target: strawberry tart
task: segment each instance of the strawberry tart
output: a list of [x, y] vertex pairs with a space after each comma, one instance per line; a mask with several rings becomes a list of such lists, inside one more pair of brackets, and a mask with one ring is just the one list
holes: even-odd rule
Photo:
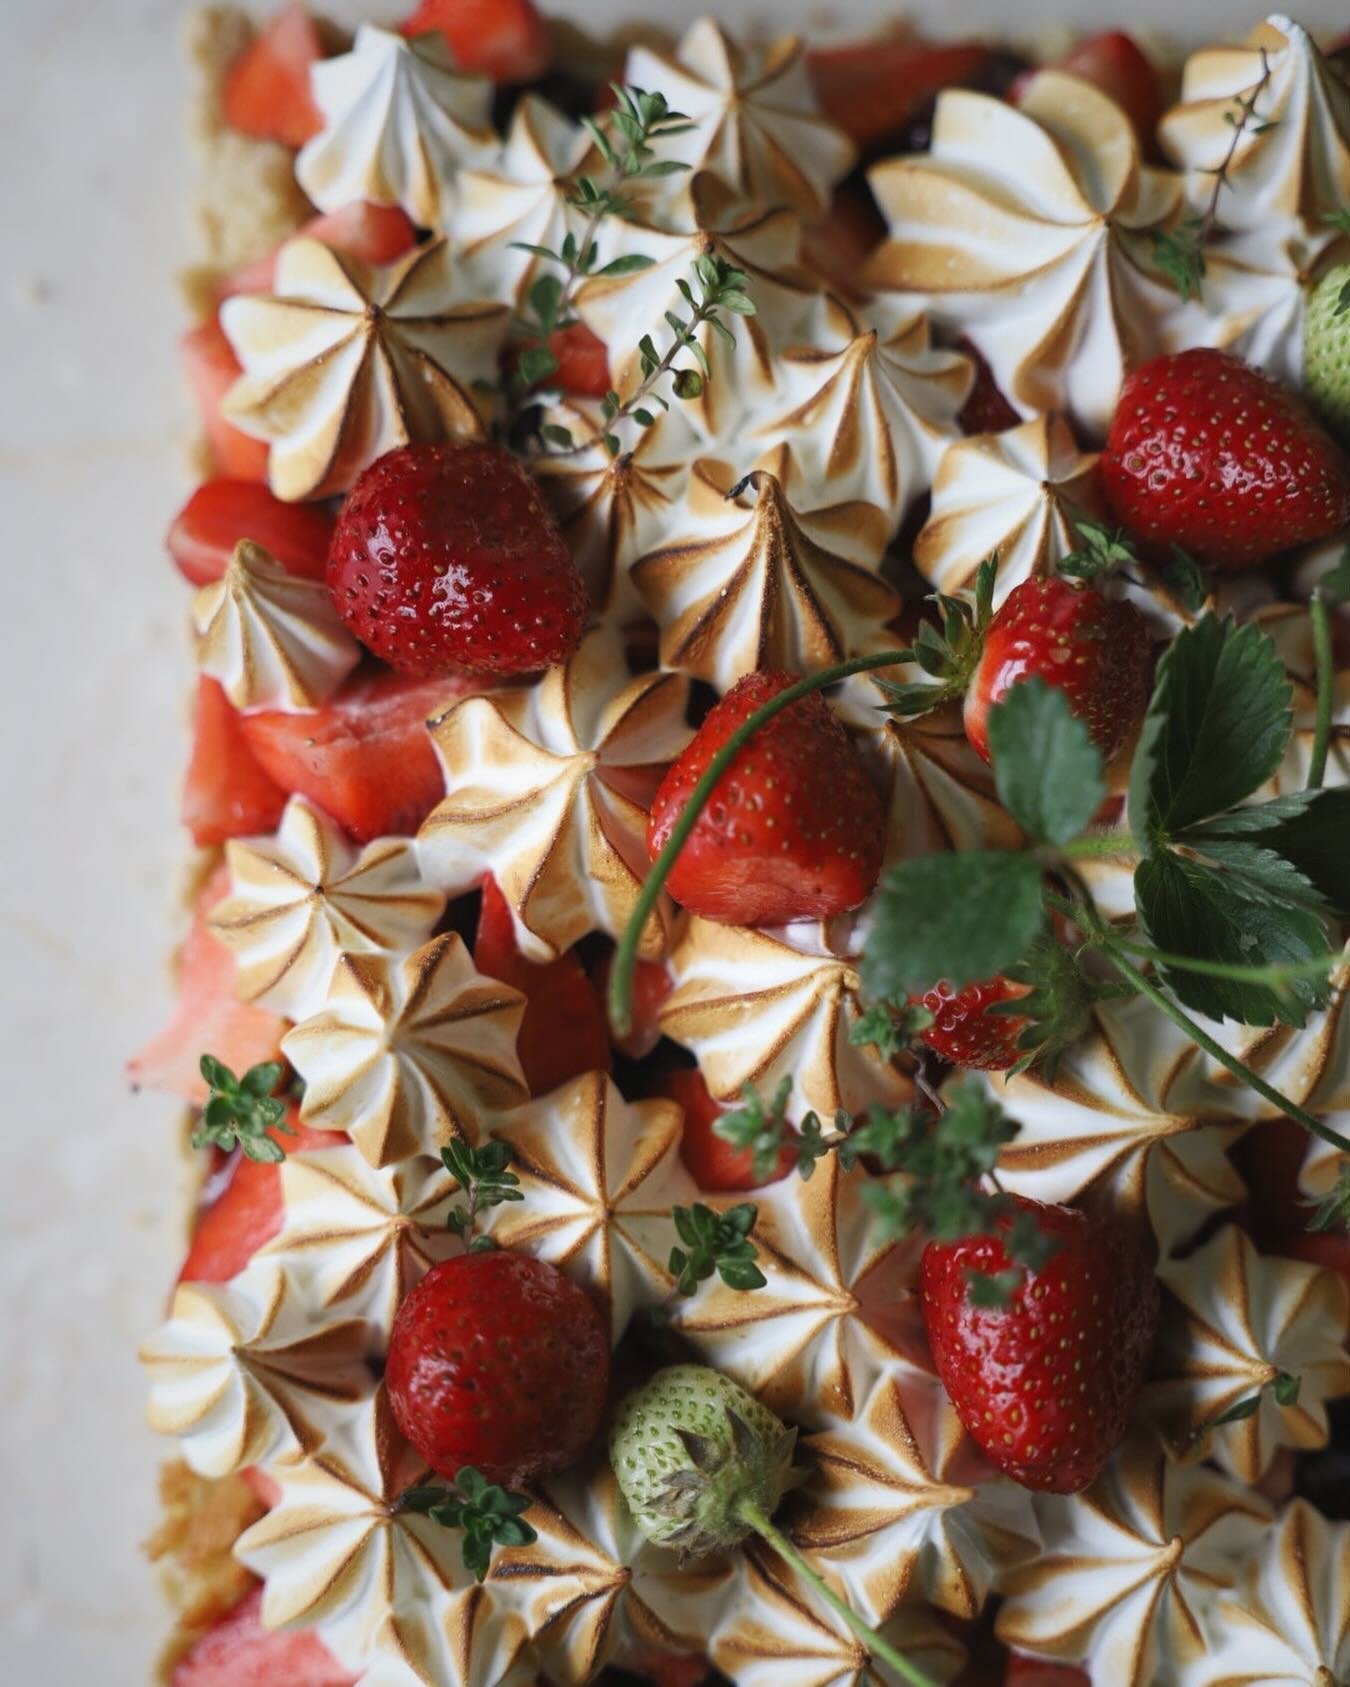
[[169, 528], [199, 670], [182, 818], [200, 857], [173, 1019], [131, 1063], [134, 1082], [180, 1095], [200, 1194], [164, 1322], [144, 1343], [151, 1425], [173, 1442], [153, 1552], [176, 1603], [162, 1677], [174, 1687], [576, 1687], [598, 1680], [781, 1687], [951, 1683], [1134, 1687], [1332, 1687], [1350, 1677], [1350, 49], [1281, 16], [1169, 65], [1117, 31], [1039, 57], [895, 32], [858, 44], [734, 38], [715, 20], [596, 43], [516, 0], [437, 0], [345, 34], [294, 0], [258, 25], [226, 6], [196, 16], [204, 251], [181, 355], [200, 413], [199, 484]]

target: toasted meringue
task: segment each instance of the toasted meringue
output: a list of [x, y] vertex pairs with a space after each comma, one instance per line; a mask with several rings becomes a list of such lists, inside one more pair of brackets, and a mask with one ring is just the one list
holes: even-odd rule
[[1029, 1492], [993, 1477], [966, 1435], [949, 1433], [954, 1413], [945, 1398], [938, 1407], [944, 1432], [925, 1434], [924, 1414], [915, 1411], [913, 1381], [895, 1371], [883, 1373], [853, 1419], [804, 1438], [801, 1447], [812, 1476], [793, 1506], [790, 1537], [819, 1570], [842, 1580], [850, 1605], [871, 1623], [883, 1623], [905, 1602], [924, 1601], [965, 1620], [977, 1616], [997, 1575], [1034, 1553], [1040, 1541]]
[[675, 986], [661, 1013], [662, 1031], [694, 1052], [711, 1093], [722, 1101], [737, 1099], [748, 1082], [770, 1095], [784, 1076], [793, 1079], [787, 1114], [794, 1123], [813, 1110], [828, 1121], [839, 1108], [856, 1115], [874, 1101], [893, 1106], [908, 1098], [909, 1083], [894, 1067], [878, 1058], [874, 1047], [851, 1044], [848, 1033], [858, 1017], [860, 980], [855, 959], [801, 948], [769, 933], [692, 918], [670, 957]]
[[456, 1135], [478, 1141], [496, 1112], [525, 1100], [527, 1091], [516, 1050], [516, 1038], [526, 1000], [520, 992], [476, 972], [461, 937], [455, 934], [438, 937], [408, 956], [343, 953], [334, 968], [325, 1007], [286, 1034], [281, 1048], [307, 1084], [300, 1116], [316, 1128], [346, 1131], [370, 1163], [381, 1168], [416, 1153], [434, 1153]]
[[938, 96], [930, 152], [883, 162], [872, 169], [869, 180], [891, 227], [890, 238], [868, 261], [865, 282], [918, 296], [943, 328], [968, 335], [986, 359], [1000, 388], [1026, 412], [1065, 410], [1089, 439], [1103, 438], [1128, 369], [1166, 347], [1169, 321], [1182, 306], [1176, 292], [1148, 267], [1152, 234], [1166, 229], [1184, 209], [1181, 179], [1142, 163], [1134, 127], [1115, 102], [1080, 78], [1047, 69], [1033, 78], [1017, 108], [985, 95], [949, 89]]
[[[1325, 1445], [1328, 1433], [1324, 1401], [1350, 1391], [1350, 1360], [1343, 1342], [1350, 1295], [1338, 1274], [1292, 1260], [1260, 1255], [1242, 1230], [1230, 1224], [1183, 1260], [1165, 1262], [1158, 1272], [1169, 1293], [1154, 1377], [1145, 1387], [1140, 1406], [1160, 1427], [1170, 1447], [1179, 1455], [1204, 1452], [1241, 1481], [1259, 1483], [1280, 1447], [1310, 1448]], [[1256, 1395], [1260, 1402], [1255, 1415], [1204, 1432], [1238, 1401]], [[1272, 1385], [1282, 1372], [1300, 1380], [1295, 1403], [1282, 1405]]]
[[[875, 1663], [867, 1651], [827, 1609], [817, 1594], [778, 1558], [757, 1543], [743, 1550], [734, 1591], [711, 1638], [708, 1651], [716, 1667], [740, 1687], [872, 1687], [899, 1681], [892, 1671]], [[882, 1629], [883, 1636], [929, 1679], [945, 1683], [954, 1680], [966, 1662], [966, 1651], [950, 1632], [922, 1610], [902, 1610]]]
[[311, 74], [313, 96], [324, 117], [324, 127], [304, 145], [296, 161], [296, 176], [311, 201], [330, 212], [357, 201], [401, 205], [418, 226], [439, 228], [460, 167], [488, 161], [498, 145], [489, 120], [492, 85], [485, 77], [457, 73], [441, 33], [435, 30], [412, 39], [369, 24], [359, 27], [352, 52], [316, 63]]
[[234, 952], [237, 961], [236, 990], [242, 1000], [256, 1001], [294, 1020], [303, 1020], [322, 1006], [338, 953], [407, 952], [426, 941], [444, 906], [444, 898], [421, 879], [414, 844], [403, 838], [379, 838], [358, 851], [331, 821], [301, 796], [290, 799], [274, 837], [229, 840], [225, 847], [231, 882], [228, 896], [213, 908], [208, 922], [214, 934]]
[[913, 1285], [920, 1248], [890, 1238], [860, 1195], [867, 1176], [858, 1169], [845, 1173], [831, 1155], [805, 1181], [795, 1175], [760, 1192], [753, 1239], [767, 1284], [749, 1294], [713, 1280], [672, 1306], [671, 1323], [706, 1361], [727, 1374], [787, 1420], [808, 1428], [851, 1417], [863, 1406], [882, 1372], [900, 1372], [925, 1383], [929, 1373]]
[[754, 437], [767, 447], [790, 444], [804, 482], [812, 488], [815, 502], [863, 501], [884, 509], [893, 529], [917, 497], [927, 491], [945, 448], [959, 436], [958, 415], [973, 382], [972, 366], [961, 354], [932, 346], [927, 319], [915, 309], [894, 310], [881, 303], [858, 313], [832, 298], [824, 306], [826, 318], [813, 345], [788, 350], [778, 363], [779, 391]]
[[484, 1226], [503, 1247], [531, 1252], [568, 1270], [609, 1313], [613, 1341], [619, 1341], [634, 1311], [664, 1302], [675, 1285], [666, 1263], [676, 1240], [670, 1209], [691, 1199], [696, 1190], [680, 1159], [682, 1113], [677, 1103], [661, 1100], [627, 1103], [607, 1073], [593, 1072], [577, 1078], [540, 1100], [512, 1112], [492, 1132], [510, 1145], [524, 1201], [491, 1209]]
[[1210, 1614], [1211, 1649], [1191, 1678], [1197, 1687], [1329, 1687], [1350, 1677], [1350, 1580], [1344, 1569], [1350, 1558], [1350, 1524], [1329, 1522], [1303, 1500], [1294, 1500], [1245, 1566], [1235, 1588], [1220, 1595]]
[[1002, 433], [975, 436], [949, 445], [933, 481], [931, 514], [914, 543], [914, 562], [938, 590], [951, 595], [971, 583], [982, 561], [996, 556], [995, 604], [1025, 580], [1053, 573], [1061, 560], [1080, 546], [1073, 520], [1079, 513], [1099, 518], [1104, 508], [1096, 477], [1097, 455], [1081, 452], [1064, 417], [1042, 416]]
[[221, 323], [244, 370], [224, 399], [221, 411], [242, 431], [270, 443], [268, 482], [276, 496], [292, 501], [346, 490], [363, 468], [393, 448], [414, 441], [482, 438], [484, 402], [475, 384], [493, 381], [510, 314], [506, 304], [467, 300], [456, 286], [445, 241], [420, 247], [388, 267], [370, 266], [305, 237], [285, 245], [278, 259], [274, 296], [235, 295], [221, 306]]
[[799, 507], [794, 501], [799, 483], [795, 461], [785, 448], [738, 484], [731, 466], [706, 458], [696, 463], [685, 503], [672, 527], [674, 540], [638, 560], [632, 579], [659, 625], [662, 665], [709, 681], [722, 691], [755, 668], [784, 668], [806, 672], [835, 664], [874, 642], [898, 608], [898, 595], [873, 571], [889, 534], [889, 521], [874, 505], [847, 502], [826, 508]]
[[[589, 219], [572, 204], [578, 174], [596, 154], [591, 135], [539, 95], [526, 92], [516, 107], [501, 156], [478, 168], [464, 168], [457, 177], [455, 197], [444, 224], [466, 284], [483, 298], [521, 298], [543, 260], [521, 246], [542, 247], [558, 252], [569, 234], [579, 241]], [[610, 219], [604, 219], [592, 237], [598, 241], [608, 241]]]
[[341, 1146], [289, 1153], [280, 1169], [283, 1209], [282, 1227], [262, 1253], [286, 1266], [319, 1309], [370, 1321], [372, 1340], [382, 1346], [401, 1300], [430, 1266], [460, 1251], [460, 1241], [445, 1225], [456, 1185], [440, 1161], [417, 1155], [380, 1170], [371, 1166], [357, 1148]]
[[365, 1359], [369, 1333], [360, 1318], [323, 1319], [290, 1277], [270, 1261], [256, 1260], [229, 1284], [181, 1282], [175, 1291], [169, 1317], [143, 1345], [139, 1357], [150, 1373], [148, 1419], [153, 1430], [178, 1438], [182, 1455], [197, 1473], [217, 1478], [250, 1464], [320, 1448], [335, 1413], [351, 1410], [372, 1391], [373, 1377]]
[[192, 603], [193, 622], [199, 638], [198, 663], [200, 670], [218, 680], [237, 710], [271, 708], [300, 713], [318, 708], [360, 661], [360, 647], [341, 621], [323, 584], [289, 574], [263, 546], [245, 538], [236, 545], [222, 578], [199, 589]]
[[1005, 1601], [995, 1625], [999, 1638], [1019, 1651], [1084, 1665], [1093, 1678], [1120, 1687], [1182, 1687], [1206, 1651], [1205, 1618], [1217, 1591], [1232, 1585], [1239, 1563], [1256, 1548], [1269, 1525], [1270, 1510], [1260, 1495], [1202, 1467], [1172, 1466], [1156, 1444], [1138, 1439], [1119, 1448], [1101, 1478], [1083, 1495], [1038, 1495], [1037, 1511], [1045, 1540], [1041, 1559], [1015, 1569], [1004, 1580]]
[[783, 36], [760, 48], [742, 48], [713, 18], [702, 17], [689, 28], [672, 55], [638, 45], [629, 54], [625, 75], [628, 84], [664, 94], [671, 109], [683, 114], [692, 128], [661, 143], [661, 156], [688, 164], [689, 172], [658, 179], [666, 205], [678, 205], [685, 195], [693, 171], [705, 171], [716, 176], [741, 201], [773, 205], [786, 204], [806, 213], [827, 207], [832, 187], [849, 171], [857, 155], [852, 142], [822, 115], [806, 67], [804, 43], [797, 36]]
[[[318, 1457], [269, 1468], [280, 1491], [276, 1505], [238, 1540], [235, 1556], [264, 1580], [262, 1619], [267, 1628], [313, 1626], [336, 1657], [349, 1668], [389, 1683], [435, 1682], [446, 1687], [524, 1687], [534, 1680], [534, 1666], [525, 1651], [530, 1632], [512, 1591], [504, 1554], [497, 1555], [482, 1589], [463, 1566], [458, 1533], [398, 1507], [398, 1497], [424, 1475], [424, 1467], [397, 1434], [382, 1387], [351, 1416], [347, 1434]], [[555, 1577], [560, 1611], [576, 1593], [567, 1570]], [[533, 1587], [536, 1611], [549, 1603], [540, 1587]]]
[[[1254, 229], [1301, 222], [1310, 230], [1350, 199], [1350, 90], [1328, 63], [1305, 28], [1278, 13], [1255, 27], [1244, 47], [1212, 47], [1191, 55], [1184, 70], [1181, 101], [1162, 118], [1158, 136], [1169, 157], [1186, 172], [1188, 189], [1195, 204], [1207, 203], [1214, 186], [1214, 172], [1228, 160], [1218, 219], [1231, 229]], [[1251, 97], [1268, 69], [1269, 77], [1256, 102], [1255, 121], [1247, 123], [1234, 148], [1233, 117], [1239, 114], [1238, 99]]]
[[[423, 825], [418, 841], [427, 875], [453, 896], [473, 888], [491, 871], [514, 911], [518, 943], [533, 960], [550, 959], [593, 930], [620, 935], [632, 913], [648, 866], [645, 838], [648, 804], [660, 773], [692, 735], [685, 721], [687, 682], [669, 673], [629, 677], [617, 633], [596, 628], [584, 637], [574, 654], [532, 687], [464, 701], [452, 707], [431, 729], [447, 777], [446, 796]], [[643, 930], [642, 953], [651, 958], [664, 951], [667, 903]]]

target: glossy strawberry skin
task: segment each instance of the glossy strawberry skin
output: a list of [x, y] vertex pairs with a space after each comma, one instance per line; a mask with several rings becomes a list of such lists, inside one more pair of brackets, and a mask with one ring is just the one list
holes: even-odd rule
[[181, 573], [194, 585], [204, 585], [222, 578], [236, 544], [246, 537], [263, 546], [294, 576], [312, 579], [324, 578], [333, 521], [322, 505], [283, 502], [258, 482], [219, 477], [202, 483], [181, 509], [167, 535], [166, 545]]
[[[765, 725], [741, 751], [705, 806], [668, 879], [668, 889], [679, 903], [707, 918], [745, 925], [777, 924], [799, 918], [828, 917], [858, 906], [875, 886], [884, 853], [885, 827], [881, 804], [856, 748], [824, 699], [817, 694], [802, 698]], [[652, 803], [647, 842], [653, 860], [665, 844], [692, 791], [714, 755], [743, 721], [795, 681], [788, 673], [755, 672], [740, 679], [709, 714], [691, 742], [667, 772]]]
[[1202, 348], [1158, 358], [1138, 369], [1126, 380], [1099, 465], [1102, 484], [1117, 517], [1151, 547], [1164, 553], [1174, 543], [1211, 566], [1227, 570], [1246, 569], [1288, 549], [1332, 535], [1350, 522], [1350, 462], [1293, 392], [1226, 352]]
[[1029, 580], [1015, 587], [991, 620], [966, 696], [963, 715], [967, 738], [979, 755], [989, 763], [988, 712], [1015, 684], [1034, 676], [1064, 692], [1075, 715], [1082, 719], [1108, 762], [1126, 743], [1141, 720], [1148, 701], [1151, 675], [1151, 643], [1146, 622], [1132, 604], [1108, 601], [1100, 593], [1057, 576]]
[[1078, 1210], [1019, 1199], [1017, 1203], [1059, 1246], [1041, 1270], [1027, 1273], [1005, 1308], [979, 1308], [970, 1301], [967, 1272], [998, 1273], [1011, 1265], [999, 1236], [971, 1237], [955, 1243], [929, 1242], [921, 1259], [919, 1293], [925, 1325], [938, 1374], [963, 1424], [993, 1464], [1026, 1488], [1069, 1494], [1089, 1486], [1122, 1436], [1150, 1355], [1158, 1314], [1158, 1286], [1138, 1233], [1121, 1222], [1101, 1222]]
[[679, 1068], [669, 1074], [664, 1087], [685, 1111], [680, 1154], [688, 1171], [703, 1192], [720, 1193], [746, 1192], [781, 1180], [791, 1171], [794, 1157], [788, 1144], [780, 1152], [778, 1164], [767, 1179], [756, 1177], [750, 1150], [737, 1147], [716, 1134], [714, 1126], [728, 1109], [713, 1099], [700, 1072], [695, 1068]]
[[382, 457], [361, 476], [341, 509], [329, 554], [327, 582], [335, 608], [358, 639], [398, 672], [425, 677], [461, 670], [514, 675], [541, 670], [565, 659], [577, 642], [588, 613], [586, 589], [536, 482], [515, 456], [493, 444], [405, 446]]
[[556, 1473], [575, 1462], [600, 1427], [608, 1389], [610, 1346], [605, 1319], [582, 1290], [549, 1263], [512, 1251], [467, 1253], [434, 1266], [402, 1302], [392, 1328], [385, 1380], [393, 1413], [401, 1431], [434, 1470], [452, 1480], [464, 1466], [474, 1466], [493, 1482], [514, 1484]]
[[933, 1024], [920, 1033], [923, 1042], [943, 1059], [960, 1068], [983, 1070], [1007, 1070], [1022, 1056], [1017, 1041], [1029, 1022], [1025, 1018], [986, 1011], [993, 1006], [1028, 994], [1027, 987], [999, 977], [966, 986], [957, 992], [945, 979], [915, 1000], [933, 1016]]

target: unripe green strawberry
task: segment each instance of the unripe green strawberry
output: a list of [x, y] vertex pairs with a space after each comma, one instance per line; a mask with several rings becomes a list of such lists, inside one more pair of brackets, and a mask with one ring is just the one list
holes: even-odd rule
[[1350, 264], [1341, 264], [1329, 271], [1311, 291], [1307, 305], [1304, 336], [1304, 390], [1307, 398], [1331, 432], [1345, 445], [1350, 445]]
[[640, 1529], [651, 1541], [677, 1549], [686, 1558], [734, 1546], [751, 1531], [742, 1511], [748, 1506], [770, 1518], [791, 1478], [796, 1435], [747, 1392], [717, 1371], [696, 1364], [664, 1368], [620, 1403], [610, 1437], [610, 1455], [618, 1484]]

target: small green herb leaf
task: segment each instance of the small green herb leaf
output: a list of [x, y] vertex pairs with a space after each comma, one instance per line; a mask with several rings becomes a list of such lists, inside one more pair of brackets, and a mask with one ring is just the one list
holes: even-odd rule
[[285, 1150], [270, 1132], [277, 1131], [294, 1136], [294, 1129], [285, 1123], [286, 1103], [272, 1094], [285, 1072], [281, 1062], [264, 1062], [251, 1067], [241, 1078], [212, 1055], [204, 1053], [198, 1065], [209, 1092], [191, 1139], [194, 1147], [215, 1146], [227, 1152], [238, 1147], [246, 1157], [261, 1163], [278, 1163], [285, 1158]]
[[1078, 836], [1090, 823], [1106, 795], [1102, 759], [1084, 723], [1074, 715], [1065, 694], [1036, 676], [1014, 686], [988, 713], [988, 734], [1000, 800], [1026, 832], [1035, 840], [1062, 846]]
[[488, 1483], [479, 1471], [469, 1466], [458, 1471], [453, 1487], [421, 1486], [408, 1489], [399, 1497], [398, 1510], [422, 1514], [438, 1525], [463, 1531], [462, 1554], [465, 1566], [481, 1583], [488, 1574], [493, 1546], [519, 1547], [531, 1544], [538, 1538], [535, 1530], [523, 1517], [533, 1502], [531, 1496]]
[[754, 1203], [740, 1203], [719, 1214], [700, 1202], [690, 1206], [673, 1208], [672, 1217], [678, 1235], [685, 1246], [672, 1248], [667, 1266], [675, 1279], [675, 1292], [683, 1296], [695, 1293], [699, 1284], [716, 1273], [728, 1287], [742, 1292], [762, 1288], [767, 1280], [755, 1262], [758, 1251], [749, 1239], [759, 1212]]

